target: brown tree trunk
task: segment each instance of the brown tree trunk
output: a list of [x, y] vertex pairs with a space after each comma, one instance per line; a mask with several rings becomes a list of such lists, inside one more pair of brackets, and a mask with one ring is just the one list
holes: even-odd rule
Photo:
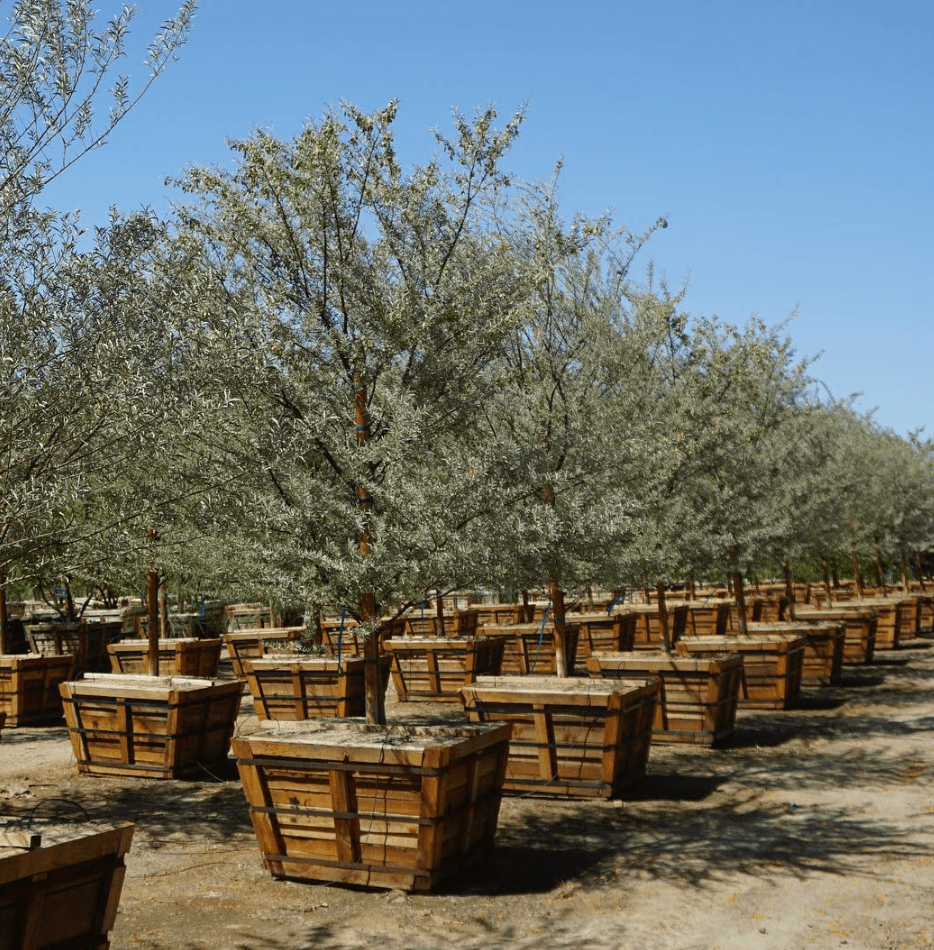
[[438, 635], [442, 637], [446, 635], [444, 617], [444, 612], [443, 597], [440, 588], [436, 588], [436, 611]]
[[783, 565], [785, 584], [786, 596], [788, 600], [789, 620], [795, 621], [795, 597], [794, 586], [790, 566], [786, 560]]
[[556, 662], [556, 675], [565, 679], [568, 675], [566, 643], [565, 609], [564, 593], [557, 581], [553, 579], [549, 584], [549, 591], [552, 604]]
[[748, 624], [747, 619], [743, 576], [740, 571], [733, 572], [733, 585], [734, 597], [737, 603], [738, 611], [738, 617], [740, 632], [741, 636], [748, 636]]
[[832, 605], [833, 601], [832, 593], [831, 578], [828, 561], [826, 554], [821, 554], [820, 559], [822, 569], [823, 581], [825, 592], [828, 602], [828, 606]]
[[[373, 631], [366, 639], [364, 649], [365, 664], [364, 668], [365, 686], [366, 719], [369, 724], [386, 724], [386, 718], [380, 668], [381, 646], [378, 628], [374, 627]], [[357, 444], [363, 446], [369, 439], [369, 425], [365, 387], [359, 374], [354, 376], [354, 401], [356, 436]], [[369, 524], [369, 513], [372, 509], [372, 499], [365, 485], [357, 487], [357, 502], [365, 516], [364, 526], [359, 539], [359, 552], [365, 557], [369, 555], [372, 543], [372, 535]], [[361, 619], [365, 622], [376, 622], [377, 616], [375, 592], [368, 592], [362, 595], [360, 605]]]
[[0, 568], [0, 655], [7, 653], [10, 648], [8, 626], [9, 622], [6, 587], [6, 576], [4, 571]]
[[656, 592], [658, 601], [659, 615], [659, 625], [662, 638], [663, 647], [666, 653], [670, 654], [672, 651], [672, 641], [670, 632], [669, 617], [666, 599], [665, 588], [663, 583], [656, 584]]
[[149, 674], [155, 676], [159, 676], [159, 649], [158, 604], [159, 578], [158, 571], [152, 567], [147, 571], [147, 624], [148, 640], [147, 667]]

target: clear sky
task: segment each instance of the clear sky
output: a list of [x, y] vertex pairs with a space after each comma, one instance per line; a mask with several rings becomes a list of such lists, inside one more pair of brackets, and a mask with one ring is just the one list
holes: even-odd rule
[[[559, 158], [564, 161], [560, 192], [565, 212], [595, 215], [612, 208], [617, 221], [639, 232], [664, 214], [670, 226], [652, 238], [644, 257], [675, 286], [689, 281], [685, 310], [742, 324], [754, 312], [773, 324], [797, 313], [789, 328], [800, 355], [821, 356], [812, 370], [838, 397], [861, 391], [857, 406], [901, 434], [921, 426], [934, 438], [934, 0], [578, 0], [575, 4], [550, 0], [357, 0], [353, 3], [311, 0], [201, 0], [190, 42], [170, 70], [101, 151], [85, 159], [45, 194], [49, 205], [81, 209], [85, 225], [103, 223], [109, 207], [167, 209], [165, 179], [190, 165], [228, 163], [227, 137], [244, 138], [257, 126], [289, 139], [310, 119], [346, 99], [370, 111], [399, 98], [397, 130], [403, 160], [423, 162], [434, 148], [429, 128], [450, 129], [450, 112], [494, 104], [504, 120], [525, 103], [528, 117], [505, 167], [524, 180], [547, 178]], [[134, 32], [137, 54], [124, 61], [124, 71], [141, 76], [139, 48], [174, 7], [173, 0], [139, 0]], [[115, 0], [97, 0], [104, 16], [117, 10]]]

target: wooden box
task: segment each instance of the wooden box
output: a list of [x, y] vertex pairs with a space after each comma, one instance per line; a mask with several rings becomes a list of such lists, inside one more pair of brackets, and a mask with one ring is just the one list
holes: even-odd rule
[[6, 725], [12, 727], [58, 720], [62, 715], [62, 704], [59, 685], [73, 675], [73, 656], [8, 655], [0, 655], [0, 712], [6, 713]]
[[464, 688], [461, 693], [469, 722], [508, 722], [512, 729], [504, 790], [512, 793], [585, 798], [608, 798], [641, 781], [645, 775], [661, 681], [657, 677], [650, 680], [602, 680], [536, 676], [480, 677], [476, 684]]
[[842, 623], [844, 627], [843, 664], [867, 664], [872, 662], [876, 643], [877, 614], [873, 608], [861, 607], [857, 604], [837, 605], [831, 608], [821, 608], [806, 606], [796, 607], [795, 612], [796, 619], [802, 621], [826, 621]]
[[246, 681], [246, 672], [243, 665], [245, 660], [261, 659], [269, 652], [277, 652], [288, 650], [292, 644], [300, 640], [305, 632], [305, 627], [290, 627], [278, 628], [269, 627], [265, 628], [240, 629], [236, 632], [223, 634], [223, 640], [231, 660], [234, 675], [241, 680]]
[[839, 685], [842, 679], [842, 669], [845, 628], [841, 621], [810, 621], [784, 622], [769, 624], [750, 623], [748, 627], [750, 635], [754, 636], [758, 633], [783, 633], [805, 637], [805, 648], [802, 666], [802, 685], [832, 686]]
[[684, 656], [713, 656], [739, 654], [743, 657], [745, 688], [739, 700], [740, 707], [767, 709], [785, 709], [793, 705], [800, 695], [806, 641], [804, 637], [791, 634], [773, 634], [759, 633], [746, 636], [706, 637], [687, 637], [677, 643], [676, 650]]
[[579, 628], [576, 652], [576, 663], [583, 666], [593, 653], [599, 651], [610, 651], [614, 652], [631, 651], [634, 647], [636, 628], [636, 616], [632, 614], [609, 614], [603, 613], [591, 614], [573, 614], [573, 624]]
[[[293, 655], [269, 656], [263, 659], [244, 661], [244, 667], [256, 714], [262, 720], [299, 721], [317, 717], [353, 718], [365, 716], [365, 659], [351, 656], [340, 660], [334, 657], [301, 657]], [[384, 691], [388, 680], [389, 660], [387, 656], [382, 658], [382, 684]]]
[[79, 772], [97, 775], [116, 775], [166, 779], [199, 772], [226, 759], [242, 696], [241, 682], [165, 676], [86, 674], [82, 679], [60, 685], [68, 729]]
[[740, 691], [743, 680], [743, 661], [740, 655], [717, 657], [690, 657], [634, 651], [636, 652], [594, 653], [586, 664], [592, 676], [615, 678], [660, 677], [662, 684], [653, 727], [653, 742], [679, 742], [713, 746], [733, 733]]
[[411, 700], [460, 702], [460, 688], [474, 682], [479, 675], [500, 675], [505, 647], [505, 637], [480, 636], [476, 637], [405, 637], [386, 640], [383, 645], [391, 659], [391, 674], [399, 700], [405, 702]]
[[675, 640], [683, 636], [721, 636], [726, 634], [730, 626], [731, 608], [730, 601], [715, 600], [682, 602], [676, 605], [671, 612], [675, 619], [673, 626]]
[[[548, 675], [556, 672], [556, 661], [553, 625], [540, 622], [502, 626], [487, 625], [483, 632], [488, 636], [502, 638], [505, 643], [501, 671], [502, 675]], [[567, 670], [572, 671], [575, 666], [579, 629], [575, 623], [565, 623], [565, 646]]]
[[396, 722], [389, 726], [365, 726], [334, 720], [318, 720], [313, 723], [266, 723], [263, 733], [234, 739], [233, 747], [264, 864], [276, 878], [292, 878], [428, 892], [444, 880], [487, 859], [493, 848], [508, 750], [509, 726], [418, 727]]
[[471, 610], [476, 610], [478, 614], [478, 624], [481, 628], [489, 624], [496, 626], [511, 625], [526, 622], [527, 618], [525, 605], [519, 603], [514, 604], [480, 604], [472, 605]]
[[477, 631], [479, 616], [479, 611], [474, 608], [460, 611], [447, 612], [443, 614], [443, 626], [436, 613], [429, 611], [421, 613], [403, 615], [405, 635], [437, 637], [441, 636], [462, 638], [475, 636]]
[[109, 946], [109, 933], [114, 925], [125, 874], [124, 858], [130, 847], [135, 826], [127, 824], [109, 830], [43, 846], [16, 848], [6, 847], [0, 839], [0, 950], [106, 950]]
[[[160, 639], [158, 647], [159, 659], [159, 675], [173, 675], [195, 677], [217, 677], [222, 643], [221, 638], [211, 639], [184, 638], [180, 639]], [[136, 674], [148, 672], [148, 640], [130, 640], [108, 645], [112, 672]]]
[[33, 623], [24, 626], [30, 649], [34, 653], [45, 656], [56, 656], [71, 655], [74, 659], [74, 672], [105, 671], [109, 668], [107, 645], [120, 637], [120, 631], [116, 625], [97, 623]]

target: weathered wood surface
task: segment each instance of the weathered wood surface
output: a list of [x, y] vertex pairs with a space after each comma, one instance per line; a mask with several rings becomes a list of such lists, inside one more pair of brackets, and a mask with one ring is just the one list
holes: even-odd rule
[[[489, 637], [501, 637], [505, 643], [501, 671], [502, 675], [546, 675], [555, 673], [557, 668], [553, 625], [539, 621], [534, 623], [498, 626], [488, 624], [483, 631]], [[579, 633], [577, 622], [567, 622], [565, 626], [565, 645], [567, 670], [574, 670]]]
[[[217, 677], [223, 643], [222, 638], [208, 639], [183, 638], [179, 639], [160, 639], [158, 646], [160, 675], [172, 675], [202, 677]], [[140, 640], [130, 640], [108, 645], [112, 673], [148, 673], [148, 642]]]
[[7, 848], [0, 841], [0, 950], [58, 950], [65, 947], [80, 950], [105, 950], [109, 945], [109, 933], [114, 926], [125, 874], [125, 856], [131, 847], [134, 825], [127, 824], [113, 829], [46, 846], [25, 849]]
[[243, 665], [245, 660], [261, 659], [269, 652], [280, 652], [289, 650], [291, 645], [300, 640], [306, 631], [304, 625], [295, 627], [261, 628], [242, 629], [232, 633], [224, 633], [223, 640], [229, 654], [234, 674], [238, 679], [245, 681], [246, 673]]

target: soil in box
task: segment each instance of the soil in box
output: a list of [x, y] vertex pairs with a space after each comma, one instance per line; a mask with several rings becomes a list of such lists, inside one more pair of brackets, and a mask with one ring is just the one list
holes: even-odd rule
[[466, 714], [470, 722], [508, 722], [513, 728], [504, 790], [513, 793], [568, 797], [610, 797], [644, 779], [650, 747], [654, 717], [660, 689], [661, 679], [619, 680], [515, 676], [509, 677], [481, 677], [476, 684], [461, 690]]
[[496, 675], [500, 674], [506, 641], [501, 637], [440, 638], [404, 637], [385, 641], [384, 646], [392, 662], [391, 670], [393, 681], [399, 700], [405, 702], [411, 700], [460, 702], [460, 688], [474, 682], [479, 675]]
[[[253, 697], [256, 715], [262, 720], [297, 721], [318, 717], [352, 718], [365, 716], [365, 662], [364, 658], [350, 657], [340, 660], [333, 657], [300, 657], [285, 655], [244, 662], [248, 685]], [[381, 682], [384, 691], [388, 680], [390, 658], [386, 656], [381, 658], [382, 670]]]
[[714, 745], [733, 733], [743, 674], [743, 661], [740, 655], [709, 658], [676, 656], [638, 652], [596, 653], [588, 661], [587, 666], [592, 676], [614, 678], [659, 676], [663, 681], [653, 727], [653, 742], [675, 742]]
[[24, 841], [22, 847], [10, 846], [12, 835], [0, 835], [0, 950], [105, 950], [109, 945], [108, 935], [114, 924], [125, 873], [124, 857], [131, 845], [134, 825], [128, 824], [114, 829], [43, 846], [41, 842]]
[[[221, 638], [211, 639], [181, 638], [177, 639], [160, 639], [158, 644], [159, 664], [159, 674], [195, 677], [215, 677], [218, 673], [222, 642]], [[133, 640], [108, 645], [112, 671], [118, 673], [140, 674], [148, 672], [148, 640]]]
[[6, 713], [6, 726], [13, 727], [59, 720], [62, 715], [62, 701], [58, 686], [73, 675], [73, 656], [0, 655], [0, 712]]
[[166, 779], [196, 773], [226, 760], [242, 694], [241, 682], [177, 677], [156, 677], [140, 675], [88, 674], [80, 680], [60, 684], [66, 720], [79, 771], [86, 774], [132, 776]]
[[318, 720], [312, 723], [265, 723], [263, 732], [232, 741], [242, 782], [264, 863], [273, 876], [428, 892], [444, 880], [487, 859], [493, 848], [508, 748], [509, 726], [417, 727], [395, 722], [390, 726], [365, 726], [334, 720]]
[[793, 705], [800, 695], [805, 646], [805, 637], [791, 634], [759, 634], [755, 635], [715, 637], [686, 637], [677, 643], [677, 651], [683, 655], [713, 657], [739, 653], [743, 658], [746, 687], [739, 699], [739, 705], [744, 708], [785, 709]]

